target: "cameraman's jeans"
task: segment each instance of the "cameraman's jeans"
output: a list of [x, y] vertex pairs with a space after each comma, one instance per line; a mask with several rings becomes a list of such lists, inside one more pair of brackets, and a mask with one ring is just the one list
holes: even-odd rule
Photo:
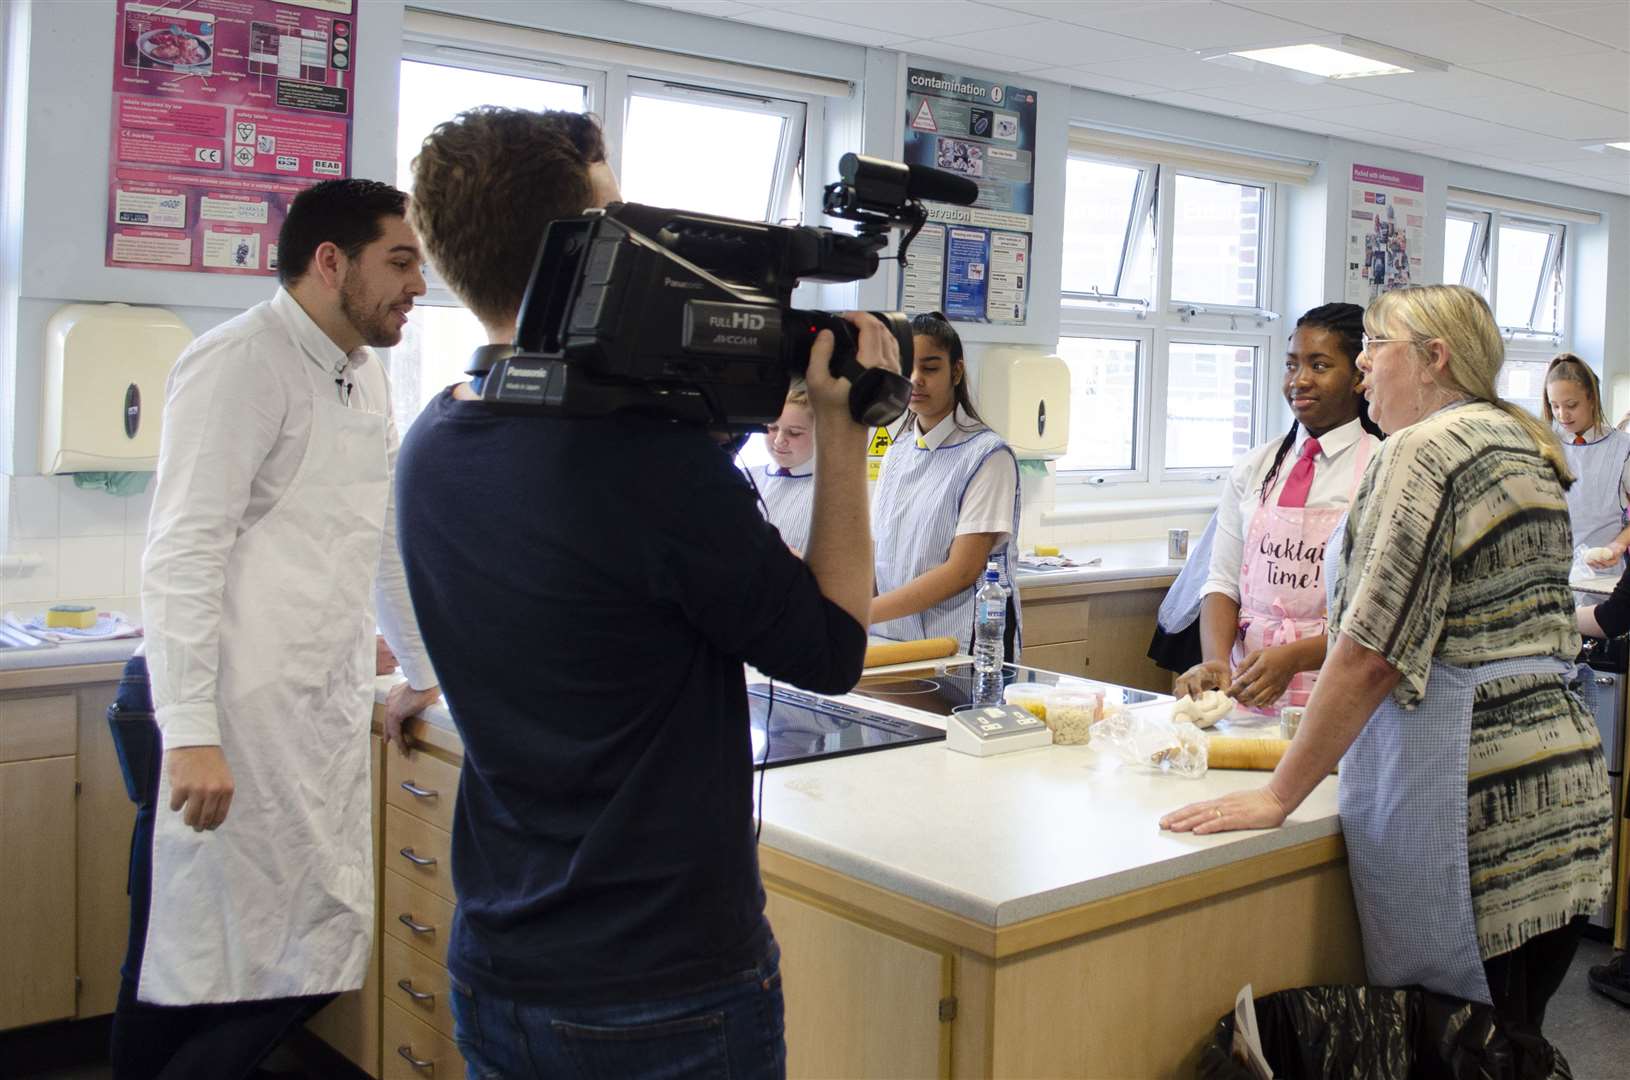
[[705, 1077], [728, 1077], [732, 1080], [782, 1080], [786, 1072], [782, 992], [778, 948], [766, 962], [707, 989], [660, 1001], [592, 1007], [552, 1007], [527, 1004], [475, 992], [454, 980], [450, 1006], [456, 1024], [457, 1044], [466, 1061], [468, 1080], [519, 1080], [532, 1077], [573, 1078], [577, 1080], [686, 1080]]

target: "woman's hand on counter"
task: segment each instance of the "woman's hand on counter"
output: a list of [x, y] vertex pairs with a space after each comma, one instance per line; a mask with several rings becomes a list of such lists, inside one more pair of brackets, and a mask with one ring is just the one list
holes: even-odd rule
[[410, 741], [403, 730], [405, 720], [421, 713], [440, 699], [439, 685], [423, 690], [414, 690], [406, 680], [393, 686], [388, 693], [385, 705], [384, 730], [383, 736], [387, 745], [394, 741], [401, 752], [406, 753], [410, 746]]
[[1221, 798], [1189, 804], [1163, 817], [1160, 822], [1161, 829], [1176, 832], [1191, 832], [1201, 835], [1226, 831], [1277, 828], [1289, 814], [1277, 796], [1267, 786], [1258, 789], [1232, 793]]
[[1197, 697], [1206, 690], [1215, 689], [1225, 690], [1230, 684], [1233, 675], [1227, 662], [1219, 660], [1209, 660], [1196, 665], [1176, 678], [1173, 694], [1178, 697], [1188, 696]]

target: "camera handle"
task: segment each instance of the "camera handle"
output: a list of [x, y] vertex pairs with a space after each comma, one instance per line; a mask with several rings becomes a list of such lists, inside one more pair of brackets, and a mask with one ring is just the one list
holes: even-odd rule
[[[829, 370], [833, 378], [847, 378], [851, 385], [848, 399], [851, 416], [857, 422], [871, 427], [884, 426], [896, 420], [905, 410], [909, 402], [911, 384], [907, 375], [880, 368], [863, 366], [858, 360], [858, 346], [854, 327], [842, 317], [825, 312], [808, 312], [811, 324], [816, 330], [827, 329], [833, 333], [834, 344]], [[902, 371], [910, 373], [912, 362], [910, 323], [903, 314], [896, 312], [871, 312], [894, 334], [900, 346]]]

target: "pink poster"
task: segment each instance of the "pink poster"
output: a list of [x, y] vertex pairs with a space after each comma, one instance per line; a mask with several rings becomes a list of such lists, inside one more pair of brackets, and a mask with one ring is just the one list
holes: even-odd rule
[[267, 276], [277, 270], [277, 234], [293, 196], [319, 180], [349, 176], [356, 26], [353, 0], [118, 0], [105, 266]]

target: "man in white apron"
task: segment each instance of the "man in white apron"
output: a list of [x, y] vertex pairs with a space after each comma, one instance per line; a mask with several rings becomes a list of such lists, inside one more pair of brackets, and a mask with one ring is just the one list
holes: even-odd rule
[[132, 931], [112, 1038], [116, 1078], [247, 1076], [284, 1035], [338, 993], [361, 986], [370, 954], [374, 903], [368, 760], [375, 612], [414, 691], [393, 697], [392, 718], [414, 714], [436, 697], [436, 685], [409, 604], [395, 538], [391, 477], [397, 445], [385, 373], [369, 348], [396, 345], [423, 284], [420, 247], [405, 221], [406, 195], [382, 183], [352, 180], [321, 183], [293, 201], [279, 237], [281, 288], [275, 297], [200, 337], [180, 358], [169, 380], [157, 484], [142, 571], [146, 650], [164, 759], [131, 855]]

